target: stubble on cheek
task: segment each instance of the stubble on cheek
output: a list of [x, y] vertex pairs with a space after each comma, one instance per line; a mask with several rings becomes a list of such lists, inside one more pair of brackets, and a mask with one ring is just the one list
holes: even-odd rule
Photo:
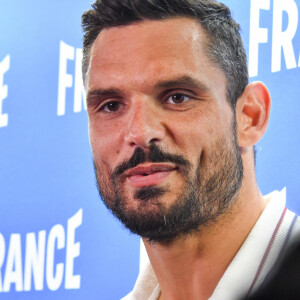
[[126, 191], [125, 184], [126, 186], [126, 177], [121, 175], [119, 176], [114, 176], [113, 171], [105, 163], [100, 166], [94, 161], [94, 168], [96, 179], [96, 183], [101, 199], [107, 208], [114, 214], [118, 217], [118, 213], [116, 214], [117, 211], [124, 211], [133, 210], [138, 207], [134, 207], [134, 203], [130, 204], [130, 200], [134, 195], [131, 191]]
[[94, 159], [93, 161], [94, 169], [96, 185], [99, 193], [105, 205], [110, 209], [110, 207], [113, 203], [116, 197], [114, 190], [114, 186], [112, 180], [110, 180], [111, 176], [111, 172], [109, 172], [108, 167], [102, 167], [100, 168], [95, 161]]

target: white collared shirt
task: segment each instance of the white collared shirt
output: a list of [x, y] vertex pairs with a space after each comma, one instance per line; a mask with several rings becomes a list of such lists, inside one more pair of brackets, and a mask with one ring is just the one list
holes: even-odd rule
[[[275, 191], [265, 196], [265, 198], [270, 200], [266, 207], [245, 241], [232, 261], [220, 280], [212, 295], [209, 300], [232, 300], [239, 299], [244, 296], [251, 293], [261, 285], [271, 269], [278, 260], [283, 252], [292, 232], [296, 235], [295, 230], [300, 231], [300, 221], [297, 222], [297, 226], [294, 226], [297, 220], [297, 216], [285, 208], [286, 199], [286, 192], [284, 188], [281, 192]], [[141, 271], [136, 282], [133, 291], [121, 300], [155, 300], [159, 297], [160, 289], [157, 279], [148, 259], [145, 267]]]

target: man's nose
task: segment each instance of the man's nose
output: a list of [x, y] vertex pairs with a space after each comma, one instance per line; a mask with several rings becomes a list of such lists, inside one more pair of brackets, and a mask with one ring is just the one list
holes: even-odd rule
[[139, 146], [137, 147], [148, 148], [153, 142], [158, 144], [164, 139], [166, 131], [163, 118], [162, 109], [159, 105], [159, 103], [155, 103], [154, 100], [147, 97], [140, 97], [139, 99], [135, 99], [132, 103], [131, 107], [129, 111], [129, 115], [127, 127], [128, 128], [127, 133], [125, 137], [125, 142], [132, 147]]

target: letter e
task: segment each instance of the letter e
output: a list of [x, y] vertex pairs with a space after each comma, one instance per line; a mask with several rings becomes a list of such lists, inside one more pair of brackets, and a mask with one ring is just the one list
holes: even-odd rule
[[66, 258], [65, 281], [65, 288], [68, 289], [79, 289], [80, 287], [80, 275], [73, 275], [74, 263], [74, 258], [79, 256], [80, 254], [80, 242], [74, 243], [75, 239], [75, 232], [76, 228], [80, 226], [82, 223], [82, 209], [80, 209], [75, 215], [68, 220], [67, 241], [67, 253]]

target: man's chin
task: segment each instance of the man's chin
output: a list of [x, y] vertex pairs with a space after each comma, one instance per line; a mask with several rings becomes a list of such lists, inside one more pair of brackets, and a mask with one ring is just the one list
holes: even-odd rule
[[153, 204], [148, 206], [142, 208], [138, 215], [135, 212], [131, 215], [127, 215], [125, 220], [121, 220], [125, 226], [133, 233], [138, 235], [144, 239], [148, 240], [150, 242], [157, 242], [170, 241], [175, 239], [178, 234], [166, 229], [166, 219], [160, 209], [160, 207]]
[[134, 195], [134, 199], [143, 201], [156, 200], [161, 197], [169, 191], [166, 188], [154, 186], [147, 186], [149, 187], [144, 187], [137, 190]]

